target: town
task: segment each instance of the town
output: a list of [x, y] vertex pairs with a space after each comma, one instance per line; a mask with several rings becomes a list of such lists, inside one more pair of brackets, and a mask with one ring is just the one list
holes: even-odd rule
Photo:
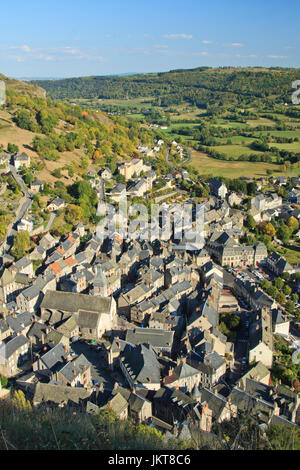
[[[96, 415], [105, 410], [113, 410], [120, 420], [130, 419], [159, 430], [167, 441], [172, 438], [191, 439], [191, 423], [203, 434], [212, 435], [215, 423], [231, 422], [241, 414], [253, 415], [263, 431], [273, 424], [291, 427], [300, 425], [298, 353], [300, 349], [299, 309], [300, 279], [299, 265], [287, 261], [281, 248], [287, 239], [291, 248], [299, 235], [300, 207], [300, 177], [245, 178], [234, 189], [216, 177], [199, 182], [179, 164], [171, 172], [158, 176], [154, 158], [166, 144], [162, 139], [155, 139], [152, 146], [138, 146], [134, 159], [118, 163], [115, 173], [105, 166], [98, 172], [87, 170], [88, 185], [97, 195], [98, 209], [108, 202], [116, 207], [127, 197], [129, 202], [158, 203], [171, 215], [175, 204], [189, 204], [195, 209], [200, 197], [204, 210], [204, 244], [199, 248], [175, 239], [176, 219], [171, 217], [171, 239], [137, 236], [133, 238], [121, 238], [122, 221], [116, 220], [116, 231], [109, 237], [102, 239], [82, 222], [76, 222], [68, 233], [60, 236], [52, 225], [62, 209], [69, 207], [62, 197], [49, 198], [46, 203], [47, 219], [41, 226], [31, 214], [37, 196], [43, 194], [45, 182], [37, 179], [26, 183], [26, 173], [32, 166], [29, 155], [3, 151], [1, 155], [2, 171], [5, 177], [0, 188], [0, 198], [11, 184], [19, 184], [23, 195], [14, 210], [15, 218], [7, 228], [1, 247], [0, 302], [0, 400], [6, 400], [20, 390], [34, 408], [44, 405]], [[166, 161], [173, 153], [182, 164], [189, 160], [189, 152], [174, 140], [167, 148]], [[17, 257], [15, 239], [29, 237], [30, 243]], [[159, 230], [164, 228], [160, 217]]]

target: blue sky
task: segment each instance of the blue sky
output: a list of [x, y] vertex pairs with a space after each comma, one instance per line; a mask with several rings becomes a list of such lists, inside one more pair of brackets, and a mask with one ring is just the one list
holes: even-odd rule
[[209, 66], [269, 66], [300, 67], [300, 36], [299, 32], [300, 2], [292, 0], [259, 0], [208, 0], [84, 0], [51, 0], [15, 0], [1, 5], [0, 52], [0, 73], [15, 77], [66, 77], [124, 73], [165, 71], [177, 68], [191, 68], [204, 65]]

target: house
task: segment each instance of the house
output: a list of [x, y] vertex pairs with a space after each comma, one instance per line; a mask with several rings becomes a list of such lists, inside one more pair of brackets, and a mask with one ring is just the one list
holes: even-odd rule
[[215, 178], [213, 178], [209, 180], [210, 192], [213, 196], [224, 199], [227, 193], [227, 189], [226, 185]]
[[14, 166], [15, 167], [17, 171], [23, 166], [27, 168], [29, 168], [30, 164], [30, 156], [29, 156], [25, 153], [21, 153], [23, 154], [15, 154], [13, 158]]
[[27, 219], [24, 218], [23, 217], [17, 225], [17, 231], [22, 231], [22, 230], [30, 232], [32, 232], [33, 228], [33, 222]]
[[16, 272], [17, 273], [25, 274], [30, 277], [33, 277], [34, 273], [33, 268], [32, 261], [26, 257], [22, 257], [22, 258], [15, 262], [12, 267], [12, 270]]
[[149, 420], [152, 415], [152, 403], [141, 395], [131, 392], [129, 399], [129, 414], [132, 420], [136, 423], [145, 423]]
[[159, 389], [155, 394], [153, 398], [153, 417], [161, 422], [163, 422], [178, 427], [178, 424], [184, 422], [188, 419], [200, 425], [200, 429], [203, 431], [211, 431], [212, 421], [212, 413], [206, 403], [200, 404], [198, 400], [192, 396], [186, 394], [179, 390], [175, 390], [165, 386]]
[[221, 356], [214, 352], [207, 354], [200, 355], [194, 351], [191, 351], [187, 360], [187, 364], [198, 370], [200, 374], [200, 386], [205, 387], [210, 389], [218, 383], [222, 377], [224, 377], [226, 373], [226, 361]]
[[73, 315], [79, 328], [80, 334], [87, 339], [100, 339], [105, 332], [110, 330], [114, 327], [116, 320], [116, 305], [115, 300], [111, 297], [89, 296], [89, 295], [66, 292], [54, 291], [47, 291], [41, 303], [41, 320], [47, 321], [51, 324], [54, 324]]
[[241, 205], [243, 201], [243, 196], [240, 195], [234, 192], [230, 192], [227, 196], [228, 204], [232, 207]]
[[21, 292], [16, 298], [16, 302], [19, 310], [22, 312], [28, 311], [33, 313], [36, 309], [42, 297], [42, 293], [41, 293], [40, 289], [33, 285], [26, 289]]
[[277, 276], [281, 276], [284, 272], [286, 272], [290, 274], [294, 273], [294, 269], [285, 259], [285, 258], [274, 252], [267, 257], [266, 262], [267, 267]]
[[33, 406], [38, 406], [42, 404], [47, 404], [47, 406], [55, 406], [61, 408], [66, 407], [74, 408], [83, 411], [86, 409], [86, 404], [88, 400], [92, 393], [92, 389], [86, 389], [82, 387], [73, 387], [62, 385], [56, 385], [45, 383], [38, 382], [35, 387], [33, 396], [32, 401]]
[[127, 190], [127, 194], [132, 197], [142, 197], [147, 192], [148, 188], [147, 182], [145, 178], [141, 178], [136, 182], [129, 186]]
[[231, 398], [226, 399], [219, 394], [212, 391], [205, 387], [204, 387], [199, 390], [198, 394], [198, 399], [201, 403], [206, 402], [209, 408], [212, 412], [212, 422], [220, 423], [224, 421], [229, 421], [237, 416], [238, 409], [236, 405], [231, 402]]
[[101, 408], [102, 410], [107, 409], [112, 409], [116, 414], [120, 420], [127, 420], [128, 416], [128, 401], [124, 398], [122, 394], [118, 392], [110, 399], [106, 405]]
[[300, 204], [300, 190], [298, 189], [293, 188], [288, 194], [288, 202], [292, 204]]
[[156, 353], [161, 352], [170, 354], [172, 349], [174, 333], [173, 331], [170, 331], [152, 328], [136, 328], [131, 330], [127, 330], [126, 333], [125, 340], [130, 343], [134, 345], [143, 344], [147, 344], [151, 346]]
[[98, 174], [102, 178], [105, 180], [110, 180], [112, 178], [112, 174], [110, 169], [106, 167], [106, 168], [101, 169]]
[[0, 278], [0, 301], [4, 304], [5, 304], [15, 299], [15, 296], [17, 288], [17, 284], [15, 278], [15, 272], [14, 272], [10, 269], [4, 269]]
[[182, 358], [184, 359], [178, 360], [178, 365], [174, 368], [170, 368], [168, 375], [164, 378], [163, 382], [165, 386], [172, 388], [178, 389], [186, 393], [186, 392], [191, 393], [195, 386], [198, 387], [201, 381], [201, 375], [199, 370], [194, 368], [186, 362], [186, 358]]
[[142, 159], [136, 158], [129, 161], [131, 162], [126, 162], [119, 165], [118, 170], [119, 174], [123, 175], [124, 176], [126, 181], [131, 179], [135, 175], [137, 178], [141, 173], [142, 172], [147, 172], [151, 170], [151, 166], [149, 169], [149, 166], [144, 164]]
[[278, 208], [278, 207], [282, 206], [282, 197], [277, 195], [277, 193], [273, 193], [269, 196], [267, 196], [263, 194], [259, 194], [251, 199], [251, 206], [254, 210], [259, 212], [260, 213], [267, 210], [274, 209]]
[[65, 201], [62, 198], [56, 197], [47, 205], [47, 210], [49, 210], [51, 212], [59, 210], [64, 208], [66, 204], [65, 205]]
[[39, 245], [45, 249], [46, 251], [47, 252], [53, 248], [56, 245], [57, 241], [50, 233], [46, 233], [41, 239], [39, 242]]
[[71, 361], [67, 362], [60, 370], [56, 372], [56, 381], [63, 385], [67, 385], [73, 387], [90, 387], [91, 381], [91, 365], [83, 354], [81, 354], [76, 358]]
[[12, 331], [7, 322], [5, 319], [6, 318], [0, 318], [0, 343], [5, 340], [10, 336], [12, 335]]
[[35, 194], [35, 193], [39, 193], [39, 192], [43, 191], [44, 187], [44, 183], [43, 182], [39, 180], [36, 180], [30, 184], [30, 188], [31, 192]]
[[262, 383], [266, 385], [270, 385], [271, 378], [270, 371], [262, 362], [257, 362], [254, 366], [241, 377], [238, 383], [239, 388], [243, 389], [248, 378], [255, 380]]
[[116, 184], [109, 194], [110, 197], [113, 201], [118, 202], [126, 197], [126, 188], [124, 184], [119, 183], [117, 184]]
[[138, 389], [142, 388], [150, 390], [159, 390], [161, 381], [160, 365], [158, 361], [157, 356], [154, 350], [150, 345], [141, 344], [136, 346], [126, 345], [119, 359], [120, 368], [128, 383], [131, 389]]
[[22, 364], [21, 363], [29, 358], [29, 351], [30, 341], [23, 335], [21, 334], [16, 336], [12, 339], [7, 342], [0, 345], [0, 374], [5, 377], [8, 378], [15, 376], [19, 371], [18, 367]]
[[[45, 346], [40, 356], [39, 354], [36, 359], [33, 363], [33, 371], [38, 371], [47, 377], [51, 380], [55, 377], [56, 372], [62, 368], [67, 362], [69, 357], [71, 358], [69, 353], [69, 349], [63, 344], [60, 343], [49, 349]], [[43, 354], [44, 349], [47, 351]]]

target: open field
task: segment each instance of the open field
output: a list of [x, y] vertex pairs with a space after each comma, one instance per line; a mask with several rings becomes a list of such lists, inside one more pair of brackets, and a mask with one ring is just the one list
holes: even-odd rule
[[236, 157], [237, 159], [240, 155], [247, 154], [256, 154], [261, 156], [262, 152], [254, 150], [246, 146], [242, 145], [222, 145], [218, 146], [212, 146], [211, 148], [220, 153], [226, 154], [227, 155], [231, 157]]
[[286, 258], [287, 262], [293, 265], [296, 264], [300, 264], [300, 243], [295, 242], [293, 245], [289, 245], [284, 247], [284, 257]]
[[258, 178], [267, 176], [267, 170], [272, 170], [277, 175], [283, 174], [288, 175], [300, 175], [300, 169], [291, 170], [285, 173], [282, 172], [279, 165], [269, 163], [240, 161], [233, 162], [233, 161], [228, 162], [212, 158], [200, 152], [193, 150], [191, 151], [192, 157], [191, 162], [191, 166], [198, 170], [201, 174], [205, 175], [222, 176], [230, 178], [237, 178], [241, 176], [248, 177], [254, 177]]

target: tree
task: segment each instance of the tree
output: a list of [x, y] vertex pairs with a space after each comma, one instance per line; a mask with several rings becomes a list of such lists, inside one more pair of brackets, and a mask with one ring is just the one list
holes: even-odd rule
[[256, 223], [254, 217], [252, 215], [248, 215], [246, 220], [246, 224], [247, 226], [250, 230], [254, 230], [255, 226], [256, 228]]
[[276, 235], [276, 230], [272, 224], [272, 223], [268, 222], [263, 228], [263, 233], [268, 236], [272, 238]]
[[292, 313], [295, 309], [295, 305], [293, 301], [292, 300], [288, 300], [285, 305], [286, 310], [290, 313]]
[[75, 225], [82, 219], [83, 213], [83, 212], [80, 206], [74, 205], [68, 205], [66, 209], [66, 213], [65, 218], [67, 222], [73, 225]]
[[292, 217], [289, 218], [288, 223], [288, 227], [291, 229], [292, 233], [297, 230], [299, 229], [299, 223], [296, 218], [292, 216]]
[[12, 154], [19, 152], [19, 147], [16, 145], [9, 142], [7, 146], [7, 151]]
[[0, 375], [0, 389], [2, 385], [3, 389], [4, 388], [6, 387], [8, 383], [8, 379]]
[[286, 284], [285, 285], [283, 288], [283, 293], [287, 296], [289, 296], [291, 294], [291, 290], [292, 291], [290, 286]]
[[100, 159], [101, 157], [100, 152], [97, 150], [95, 150], [93, 154], [93, 160], [96, 161]]
[[290, 278], [290, 274], [288, 272], [284, 272], [281, 276], [283, 280], [284, 279], [286, 281], [288, 281]]
[[278, 228], [277, 233], [278, 238], [285, 244], [288, 244], [290, 239], [291, 233], [291, 231], [289, 227], [284, 224]]
[[284, 283], [282, 279], [278, 277], [278, 278], [275, 279], [274, 284], [277, 289], [282, 289], [284, 285]]
[[14, 393], [12, 400], [13, 405], [20, 411], [30, 411], [32, 410], [30, 402], [27, 400], [26, 399], [24, 394], [22, 390], [15, 390]]
[[23, 257], [30, 246], [30, 237], [28, 231], [22, 230], [15, 235], [14, 239], [14, 243], [11, 251], [13, 256], [17, 259], [19, 259]]

